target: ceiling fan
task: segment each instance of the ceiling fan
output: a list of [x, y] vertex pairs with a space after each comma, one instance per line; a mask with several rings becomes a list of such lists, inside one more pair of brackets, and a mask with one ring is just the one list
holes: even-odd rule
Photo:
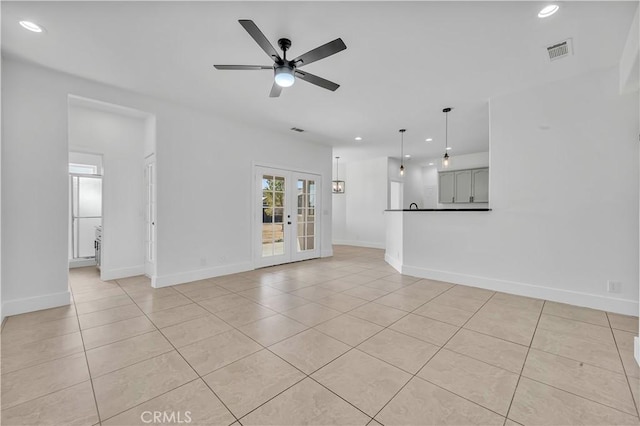
[[287, 60], [287, 51], [291, 45], [291, 40], [284, 38], [278, 39], [278, 44], [283, 53], [282, 58], [252, 20], [239, 20], [239, 22], [249, 34], [274, 62], [274, 65], [213, 65], [217, 70], [274, 70], [274, 82], [269, 97], [279, 97], [283, 87], [289, 87], [293, 85], [297, 77], [304, 81], [332, 91], [336, 90], [339, 86], [338, 84], [301, 70], [299, 68], [332, 55], [346, 49], [344, 42], [339, 38], [314, 49], [291, 60]]

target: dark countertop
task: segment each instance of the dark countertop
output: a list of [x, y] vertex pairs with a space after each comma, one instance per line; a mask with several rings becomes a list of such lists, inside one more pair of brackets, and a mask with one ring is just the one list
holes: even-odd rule
[[384, 211], [409, 212], [434, 211], [436, 212], [443, 211], [449, 211], [447, 212], [456, 211], [492, 211], [492, 209], [488, 208], [476, 208], [458, 209], [448, 208], [445, 208], [441, 209], [387, 209]]

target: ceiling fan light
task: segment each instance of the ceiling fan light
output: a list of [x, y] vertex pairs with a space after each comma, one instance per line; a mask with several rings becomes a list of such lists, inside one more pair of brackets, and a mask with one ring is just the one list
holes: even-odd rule
[[280, 66], [275, 68], [275, 82], [278, 86], [283, 87], [289, 87], [293, 85], [295, 81], [294, 71], [290, 68], [285, 66]]

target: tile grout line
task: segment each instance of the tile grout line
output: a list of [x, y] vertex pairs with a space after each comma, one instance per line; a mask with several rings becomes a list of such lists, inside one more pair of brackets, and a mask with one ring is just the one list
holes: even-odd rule
[[633, 402], [636, 409], [636, 415], [640, 417], [640, 413], [638, 410], [638, 405], [634, 396], [631, 383], [625, 367], [617, 340], [614, 333], [608, 313], [605, 313], [605, 315], [609, 324], [616, 349], [617, 350], [619, 359], [622, 366], [625, 378], [631, 394], [631, 398]]
[[[311, 375], [316, 373], [318, 371], [330, 364], [337, 359], [349, 352], [353, 349], [358, 349], [359, 351], [363, 351], [357, 347], [367, 341], [373, 338], [380, 333], [391, 327], [392, 325], [406, 317], [410, 314], [412, 314], [426, 304], [432, 301], [441, 295], [447, 292], [456, 286], [454, 285], [449, 288], [426, 301], [411, 311], [404, 311], [404, 309], [399, 309], [405, 312], [405, 315], [404, 315], [372, 335], [370, 336], [362, 342], [358, 343], [355, 347], [348, 344], [346, 345], [351, 347], [345, 352], [312, 372], [308, 374], [301, 372], [305, 375], [301, 380], [288, 387], [288, 388], [271, 398], [266, 402], [262, 404], [255, 408], [252, 412], [256, 409], [260, 407], [287, 390], [299, 383], [306, 378], [309, 378], [319, 384], [324, 388], [328, 390], [332, 393], [348, 403], [350, 405], [362, 412], [362, 411], [345, 399], [341, 397], [334, 392], [327, 388], [323, 385], [315, 380]], [[282, 294], [291, 295], [297, 297], [302, 297], [292, 294], [293, 293], [300, 290], [313, 287], [319, 288], [323, 288], [322, 284], [330, 281], [339, 280], [343, 277], [348, 276], [358, 276], [361, 272], [366, 271], [376, 271], [379, 269], [373, 268], [365, 268], [357, 272], [351, 272], [341, 277], [331, 277], [325, 280], [323, 280], [313, 284], [311, 284], [305, 287], [296, 288], [289, 291], [283, 291], [277, 288], [272, 287], [268, 284], [260, 285], [259, 281], [256, 282], [257, 286], [250, 289], [246, 289], [235, 291], [230, 290], [225, 287], [220, 287], [219, 283], [211, 283], [220, 288], [222, 288], [230, 292], [230, 294], [234, 294], [244, 298], [248, 300], [249, 302], [259, 304], [257, 305], [263, 306], [260, 302], [249, 297], [245, 295], [239, 294], [239, 293], [250, 290], [254, 288], [266, 287], [273, 288], [277, 290], [282, 292]], [[451, 325], [459, 328], [438, 350], [434, 355], [429, 358], [426, 362], [412, 377], [408, 382], [404, 384], [398, 392], [385, 404], [381, 410], [376, 413], [373, 417], [363, 412], [365, 415], [371, 419], [370, 423], [373, 422], [374, 417], [380, 413], [397, 395], [401, 391], [424, 367], [426, 365], [446, 346], [451, 339], [455, 337], [458, 333], [471, 319], [475, 317], [480, 310], [496, 295], [495, 291], [494, 294], [486, 301], [483, 304], [462, 326], [458, 326], [453, 324], [449, 324]], [[361, 305], [353, 308], [347, 311], [340, 311], [336, 310], [339, 314], [331, 318], [314, 325], [314, 326], [310, 327], [305, 324], [303, 324], [306, 328], [301, 331], [276, 342], [267, 346], [262, 345], [261, 343], [256, 341], [249, 336], [246, 336], [250, 339], [254, 341], [261, 347], [265, 349], [285, 362], [290, 365], [294, 368], [299, 371], [295, 366], [279, 356], [279, 355], [274, 353], [270, 348], [272, 346], [278, 343], [296, 336], [299, 334], [303, 333], [312, 329], [323, 334], [320, 330], [317, 330], [314, 328], [324, 323], [332, 320], [343, 315], [349, 314], [352, 311], [359, 308]], [[240, 419], [231, 412], [226, 405], [211, 388], [204, 380], [200, 374], [196, 371], [182, 355], [178, 349], [164, 334], [160, 328], [149, 318], [147, 313], [143, 311], [142, 313], [153, 325], [156, 330], [166, 339], [173, 349], [177, 351], [187, 364], [196, 372], [197, 378], [190, 381], [168, 391], [162, 394], [163, 395], [194, 381], [201, 379], [220, 401], [236, 420], [240, 423]], [[527, 348], [527, 353], [525, 357], [525, 360], [519, 374], [518, 381], [514, 390], [509, 408], [507, 412], [507, 418], [505, 418], [505, 422], [506, 422], [512, 405], [515, 397], [515, 393], [519, 385], [520, 380], [522, 376], [523, 377], [522, 373], [530, 352], [532, 348], [532, 343], [539, 326], [540, 320], [543, 313], [544, 303], [547, 302], [543, 300], [543, 307], [540, 312], [538, 316], [538, 321], [532, 337]], [[371, 300], [363, 299], [357, 296], [350, 296], [363, 300], [363, 305], [371, 303], [376, 303], [382, 306], [397, 309], [392, 306], [383, 305], [376, 302], [379, 299], [387, 296], [393, 294], [398, 294], [396, 292], [417, 282], [421, 280], [417, 280], [406, 285], [403, 285], [399, 288], [395, 290], [390, 292], [386, 290], [380, 290], [385, 292], [386, 294], [378, 297]], [[191, 301], [193, 303], [202, 308], [204, 308], [207, 313], [206, 316], [211, 315], [216, 318], [218, 318], [223, 322], [231, 327], [232, 330], [236, 330], [244, 335], [244, 333], [238, 329], [247, 323], [237, 327], [230, 324], [221, 318], [216, 315], [215, 313], [210, 311], [186, 295], [175, 289], [174, 286], [171, 286], [174, 290], [176, 294], [181, 294]], [[85, 361], [89, 370], [89, 379], [90, 379], [94, 396], [94, 401], [96, 404], [96, 410], [97, 408], [97, 400], [95, 395], [95, 391], [93, 388], [93, 379], [91, 376], [90, 368], [88, 362], [87, 354], [87, 350], [84, 341], [83, 330], [79, 328], [79, 330], [83, 344], [83, 348], [85, 357]], [[365, 283], [361, 283], [347, 290], [337, 291], [325, 287], [326, 290], [331, 291], [335, 294], [343, 294], [348, 291], [352, 288], [361, 287], [365, 287], [373, 289], [377, 289], [374, 287], [368, 287]], [[321, 303], [318, 303], [318, 300], [314, 300], [303, 298], [306, 302], [320, 305], [324, 306], [329, 309], [334, 309], [329, 306], [322, 305]], [[116, 280], [116, 283], [133, 302], [139, 309], [138, 304], [124, 288], [120, 287], [118, 282]], [[127, 338], [108, 343], [110, 344], [118, 342], [132, 338], [134, 338], [144, 334], [150, 333], [153, 331], [149, 331], [135, 336], [131, 336]], [[380, 281], [384, 279], [383, 278], [388, 276], [392, 276], [394, 274], [390, 274], [383, 277], [370, 277], [372, 278], [368, 283], [376, 281]], [[571, 318], [566, 318], [558, 315], [558, 317], [570, 320], [577, 321], [588, 324], [598, 326], [598, 324], [594, 324], [587, 321], [582, 321]], [[622, 356], [620, 352], [620, 348], [617, 341], [614, 336], [614, 340], [620, 361], [622, 361]], [[79, 352], [75, 354], [66, 355], [62, 357], [51, 360], [44, 361], [43, 363], [37, 364], [38, 365], [44, 364], [44, 363], [56, 360], [57, 359], [61, 359], [79, 354]], [[190, 318], [186, 320], [167, 326], [168, 327], [184, 323], [202, 317], [196, 317], [194, 318]], [[72, 295], [73, 304], [76, 309], [75, 315], [79, 326], [79, 315], [77, 311], [77, 305]], [[626, 414], [630, 414], [620, 410], [613, 407], [610, 407], [605, 404], [595, 401], [591, 401], [599, 404], [616, 410]], [[626, 374], [626, 370], [623, 364], [623, 369], [629, 388], [632, 386], [629, 381], [630, 377]], [[287, 318], [291, 318], [282, 313], [286, 311], [278, 311], [271, 309], [277, 314], [282, 315]], [[607, 319], [609, 324], [609, 329], [613, 331], [613, 328], [609, 316], [605, 313], [607, 315]], [[424, 316], [426, 318], [428, 318], [434, 321], [441, 322], [449, 325], [446, 321], [441, 321], [441, 320], [428, 317]], [[390, 363], [380, 359], [370, 354], [374, 358], [378, 359], [383, 362], [396, 368], [399, 368]], [[543, 351], [541, 352], [549, 353], [556, 356], [568, 359], [572, 359], [561, 355], [554, 354], [550, 352]], [[450, 392], [455, 395], [465, 399], [465, 398], [435, 384], [434, 385], [446, 390], [448, 392]], [[490, 336], [498, 339], [503, 340], [510, 343], [516, 344], [518, 343], [513, 342], [493, 336]], [[241, 360], [242, 359], [247, 358], [245, 357], [235, 361], [220, 368], [225, 368], [225, 367]], [[546, 383], [538, 381], [534, 379], [529, 379], [540, 383], [544, 383], [545, 385], [554, 388], [556, 387], [548, 385]], [[380, 325], [365, 319], [359, 318], [359, 319], [373, 324]], [[467, 400], [481, 407], [486, 409], [486, 407], [474, 402], [467, 399]], [[634, 401], [634, 405], [636, 408], [636, 413], [638, 408], [635, 400], [632, 395], [632, 400]], [[174, 307], [163, 309], [158, 312], [179, 307], [179, 306], [174, 306]], [[587, 400], [591, 399], [578, 395], [573, 394], [579, 398], [583, 398]], [[64, 333], [66, 334], [55, 336], [51, 336], [51, 338], [58, 337], [68, 334], [73, 334], [71, 333]], [[259, 318], [258, 319], [247, 324], [261, 320], [265, 318]], [[396, 281], [385, 280], [383, 281], [388, 281], [391, 283], [396, 283]], [[131, 407], [123, 411], [128, 411], [136, 406]], [[91, 349], [96, 349], [105, 345], [101, 345]], [[476, 359], [468, 355], [462, 354], [463, 356], [467, 356], [473, 359]], [[100, 415], [99, 410], [97, 410], [98, 417], [100, 420]], [[300, 322], [294, 318], [290, 319], [296, 322]], [[359, 257], [353, 257], [357, 259], [366, 257], [359, 256]], [[482, 362], [483, 362], [489, 365], [493, 365], [480, 360], [476, 360]], [[573, 393], [560, 389], [562, 391], [571, 394]], [[149, 400], [136, 405], [137, 406], [149, 401]], [[320, 264], [321, 263], [315, 263], [314, 267]], [[87, 302], [79, 302], [82, 303], [89, 303], [93, 301], [89, 301]], [[477, 333], [486, 335], [486, 333], [478, 332]], [[157, 398], [160, 395], [156, 396], [150, 400]], [[333, 271], [340, 268], [332, 268]], [[3, 326], [7, 322], [5, 318]], [[280, 271], [286, 271], [286, 269], [281, 269]], [[112, 323], [108, 323], [102, 325], [114, 324]], [[246, 356], [249, 356], [256, 353], [256, 352], [253, 353]], [[360, 263], [350, 263], [356, 265]], [[279, 271], [275, 271], [273, 273], [279, 273]], [[121, 321], [124, 321], [128, 319], [133, 319], [128, 317], [127, 319]], [[34, 366], [24, 367], [25, 368], [29, 368]], [[203, 299], [203, 300], [207, 300], [212, 298]], [[370, 259], [374, 259], [373, 255]], [[103, 310], [101, 310], [93, 312], [99, 312]], [[398, 333], [404, 334], [406, 333], [399, 332]], [[293, 281], [297, 278], [292, 278]], [[294, 307], [288, 310], [297, 308]], [[417, 314], [413, 315], [418, 315], [422, 316], [423, 315]], [[120, 322], [119, 320], [113, 323]], [[148, 358], [149, 359], [153, 358], [156, 356]], [[376, 261], [380, 259], [375, 258]], [[414, 338], [416, 338], [412, 336], [406, 335]], [[109, 296], [112, 297], [118, 297], [116, 296]], [[103, 300], [101, 299], [94, 299], [97, 300]], [[113, 308], [107, 308], [107, 310]], [[62, 320], [67, 317], [63, 317]], [[328, 336], [334, 339], [332, 336]], [[226, 281], [224, 284], [227, 285]], [[431, 342], [426, 341], [430, 344]], [[231, 281], [229, 281], [230, 286]], [[214, 298], [219, 296], [214, 296]], [[181, 305], [182, 307], [186, 305]], [[117, 309], [117, 307], [112, 307]], [[234, 309], [233, 307], [229, 309]], [[555, 316], [557, 315], [549, 314]], [[422, 339], [417, 339], [422, 341]], [[158, 357], [162, 355], [157, 355]], [[572, 361], [577, 361], [576, 359]], [[121, 368], [126, 368], [125, 366]], [[217, 369], [212, 371], [217, 371]], [[493, 411], [492, 409], [488, 411]], [[308, 269], [311, 271], [311, 268]], [[20, 369], [15, 371], [22, 370]], [[604, 370], [611, 371], [606, 369]], [[245, 417], [246, 415], [241, 416]], [[118, 413], [117, 415], [122, 413]], [[281, 282], [283, 281], [278, 281]], [[72, 294], [73, 296], [73, 291]], [[172, 295], [167, 295], [170, 296]], [[109, 344], [104, 344], [107, 345]], [[597, 367], [599, 366], [594, 366]], [[500, 368], [502, 367], [497, 367]], [[601, 368], [603, 367], [598, 367]], [[116, 371], [118, 370], [113, 370]], [[614, 373], [616, 372], [611, 372]], [[109, 373], [104, 373], [107, 374]], [[71, 385], [74, 386], [76, 385]], [[558, 389], [560, 388], [555, 388]], [[24, 401], [27, 402], [29, 401]]]
[[[268, 351], [304, 375], [304, 377], [298, 381], [254, 408], [249, 412], [242, 416], [238, 421], [241, 425], [241, 419], [244, 418], [270, 401], [280, 395], [307, 378], [311, 379], [333, 394], [340, 398], [353, 407], [367, 416], [372, 420], [373, 418], [354, 405], [353, 404], [315, 380], [311, 375], [304, 372], [276, 353], [269, 349], [270, 347], [279, 343], [283, 341], [294, 337], [309, 330], [314, 329], [313, 327], [309, 327], [304, 324], [300, 323], [308, 328], [284, 338], [267, 346], [262, 345], [262, 344], [251, 337], [247, 335], [238, 328], [230, 324], [223, 319], [218, 317], [215, 313], [211, 312], [211, 314], [218, 318], [230, 326], [235, 330], [239, 332], [256, 343], [264, 349]], [[207, 375], [226, 367], [236, 362], [238, 362], [260, 351], [257, 351], [243, 357], [231, 363], [221, 367], [206, 374]], [[338, 356], [324, 365], [323, 367], [334, 361], [336, 359], [342, 356], [351, 350], [356, 348], [350, 346], [350, 349], [344, 353]], [[254, 322], [260, 321], [260, 319], [252, 322], [244, 325], [250, 324]], [[316, 369], [312, 374], [319, 370], [321, 368]], [[299, 323], [298, 321], [291, 319], [293, 321]], [[281, 312], [277, 313], [284, 316]], [[193, 302], [199, 305], [198, 302]], [[243, 298], [245, 296], [239, 295]]]
[[[447, 345], [450, 340], [454, 338], [463, 327], [495, 296], [496, 292], [493, 293], [482, 305], [463, 325], [459, 327], [457, 331], [451, 335], [444, 344], [440, 346], [440, 347], [411, 377], [376, 413], [373, 417], [375, 419], [391, 401], [393, 401], [396, 397], [411, 381], [415, 379], [422, 369]], [[468, 401], [478, 406], [493, 412], [495, 413], [495, 411], [489, 409], [456, 393], [442, 387], [425, 379], [418, 377], [418, 378], [426, 381], [442, 389]], [[457, 285], [454, 285], [440, 294], [446, 293]]]
[[[138, 305], [135, 300], [131, 299], [133, 302], [143, 313], [156, 329], [171, 346], [173, 350], [157, 356], [159, 356], [175, 351], [191, 369], [195, 373], [197, 377], [193, 380], [175, 387], [162, 394], [163, 395], [179, 388], [190, 382], [200, 379], [212, 392], [225, 408], [231, 414], [235, 421], [239, 421], [239, 420], [216, 393], [210, 387], [194, 367], [186, 359], [175, 346], [148, 316]], [[135, 405], [113, 415], [109, 419], [130, 410], [130, 409], [135, 408]], [[159, 395], [140, 403], [137, 406], [141, 405], [158, 397]], [[152, 357], [140, 362], [143, 362], [155, 357]], [[186, 297], [190, 300], [192, 299]]]
[[506, 419], [509, 419], [510, 410], [511, 410], [513, 403], [515, 399], [515, 395], [518, 389], [526, 363], [527, 363], [528, 358], [535, 335], [537, 333], [540, 320], [544, 311], [544, 307], [546, 303], [546, 300], [543, 300], [543, 303], [539, 313], [535, 328], [528, 345], [527, 350], [518, 379], [508, 408], [505, 416], [505, 420], [504, 425], [506, 425]]
[[89, 376], [89, 381], [91, 386], [95, 407], [96, 414], [98, 419], [98, 423], [101, 424], [102, 420], [98, 406], [96, 394], [94, 385], [91, 373], [91, 370], [84, 341], [84, 337], [82, 333], [79, 317], [77, 310], [76, 304], [75, 297], [73, 297], [73, 288], [69, 283], [69, 289], [71, 293], [72, 298], [76, 315], [76, 318], [78, 325], [79, 332], [82, 343], [83, 352], [87, 369], [87, 372]]
[[600, 401], [595, 400], [585, 396], [577, 394], [577, 393], [560, 388], [554, 385], [551, 385], [540, 380], [528, 377], [523, 375], [522, 377], [535, 382], [554, 389], [571, 395], [577, 398], [585, 400], [606, 408], [617, 411], [628, 416], [639, 417], [634, 414], [606, 404]]
[[[275, 398], [293, 387], [307, 378], [314, 381], [325, 389], [357, 410], [361, 412], [370, 419], [367, 425], [373, 421], [373, 417], [372, 417], [363, 411], [358, 407], [352, 404], [352, 403], [325, 386], [314, 378], [310, 376], [322, 368], [327, 365], [349, 352], [356, 348], [349, 345], [350, 349], [331, 360], [312, 372], [310, 375], [301, 370], [279, 355], [271, 350], [270, 347], [275, 345], [285, 340], [287, 340], [312, 329], [323, 334], [325, 334], [314, 328], [314, 327], [323, 323], [327, 322], [346, 313], [342, 313], [332, 318], [317, 324], [314, 326], [310, 327], [305, 324], [300, 323], [306, 327], [306, 329], [284, 338], [267, 346], [262, 345], [261, 343], [255, 340], [251, 337], [242, 332], [239, 328], [232, 325], [228, 323], [223, 319], [218, 317], [215, 313], [211, 312], [211, 314], [215, 316], [232, 327], [236, 330], [255, 342], [259, 345], [263, 347], [263, 349], [268, 351], [283, 361], [288, 364], [293, 368], [301, 372], [305, 377], [270, 398], [266, 401], [260, 404], [254, 408], [249, 412], [242, 416], [238, 421], [242, 425], [241, 420], [267, 403]], [[300, 296], [296, 296], [289, 293], [299, 290], [300, 289], [295, 290], [291, 290], [291, 292], [285, 292], [282, 294], [288, 294], [296, 297], [300, 297], [310, 303], [317, 303], [314, 301]], [[246, 358], [256, 353], [253, 353], [235, 361], [232, 363], [219, 368], [221, 369], [227, 367], [227, 366]], [[277, 314], [282, 315], [296, 322], [300, 322], [296, 320], [286, 316], [281, 312], [277, 312]], [[247, 325], [261, 320], [259, 319], [244, 325]], [[241, 295], [239, 296], [247, 298], [245, 297], [247, 296]], [[298, 308], [294, 307], [289, 310]], [[254, 303], [258, 303], [257, 301], [253, 301]], [[308, 288], [312, 286], [307, 287], [302, 288]], [[239, 294], [239, 292], [233, 294]], [[358, 308], [356, 307], [351, 310]], [[213, 371], [220, 370], [218, 369]], [[314, 286], [319, 284], [315, 284]], [[197, 304], [197, 302], [193, 302]]]
[[[372, 303], [380, 298], [387, 296], [389, 294], [393, 294], [394, 292], [413, 284], [421, 280], [418, 280], [406, 285], [401, 287], [393, 292], [389, 292], [386, 294], [373, 299], [362, 305], [355, 307], [350, 310], [345, 312], [338, 316], [322, 322], [312, 327], [308, 327], [308, 328], [283, 339], [277, 342], [275, 342], [268, 346], [272, 346], [285, 340], [286, 340], [311, 329], [313, 329], [316, 331], [326, 335], [331, 338], [333, 338], [333, 337], [326, 334], [319, 330], [315, 329], [315, 327], [325, 322], [327, 322], [331, 320], [354, 310], [368, 303]], [[358, 349], [355, 347], [363, 343], [378, 334], [390, 327], [392, 325], [411, 314], [413, 312], [409, 312], [401, 310], [399, 310], [405, 312], [405, 315], [404, 315], [391, 323], [377, 332], [370, 336], [362, 342], [355, 346], [351, 346], [350, 344], [346, 344], [351, 348], [335, 358], [314, 371], [312, 374], [313, 374], [323, 368], [327, 365], [339, 358], [345, 355], [349, 352], [354, 349]], [[369, 423], [375, 419], [371, 416], [363, 411], [358, 407], [353, 404], [332, 390], [328, 388], [311, 376], [311, 374], [307, 375], [305, 374], [307, 373], [301, 372], [304, 374], [309, 378], [313, 380], [324, 388], [326, 389], [338, 397], [346, 402], [350, 405], [363, 413], [371, 419]], [[453, 288], [457, 286], [455, 285], [451, 285], [450, 287], [442, 291], [436, 295], [427, 300], [419, 306], [414, 309], [418, 309], [425, 304], [443, 294], [447, 292]], [[296, 367], [291, 364], [286, 360], [282, 358], [277, 354], [273, 353], [268, 347], [263, 346], [264, 348], [265, 349], [277, 356], [285, 362], [289, 363], [293, 367], [297, 369], [297, 367]], [[276, 397], [274, 396], [264, 403], [259, 405], [259, 406], [254, 408], [251, 412], [255, 411], [257, 409], [272, 399]], [[360, 319], [367, 322], [380, 326], [379, 324], [374, 323], [370, 321], [359, 318]], [[237, 330], [243, 334], [242, 331], [230, 324], [228, 324], [232, 327], [233, 327]], [[385, 361], [381, 360], [379, 360], [393, 366], [395, 368], [399, 368]], [[478, 310], [481, 309], [484, 304], [494, 296], [492, 295]], [[316, 303], [312, 300], [303, 298], [303, 299], [307, 300], [311, 303]], [[250, 336], [246, 336], [251, 339], [255, 341], [256, 340], [252, 339]], [[285, 292], [285, 294], [290, 294], [290, 292]], [[393, 309], [397, 309], [398, 308], [387, 307]], [[263, 345], [256, 341], [256, 343], [257, 343], [262, 346]], [[212, 311], [211, 314], [212, 314], [217, 317]], [[379, 305], [382, 306], [386, 307], [388, 306], [384, 305]], [[280, 311], [278, 314], [283, 315]], [[255, 320], [257, 321], [252, 321], [254, 322], [261, 321], [259, 320]], [[342, 293], [340, 292], [336, 292], [337, 294]], [[441, 322], [442, 321], [434, 320], [435, 321]], [[399, 369], [403, 372], [405, 370]], [[243, 418], [247, 415], [250, 413], [247, 413]], [[220, 318], [220, 319], [225, 322], [222, 318]], [[374, 281], [378, 279], [375, 279], [371, 281]], [[243, 297], [245, 296], [241, 295], [239, 296]], [[362, 351], [359, 348], [358, 351]], [[237, 360], [233, 362], [236, 362], [240, 360]], [[251, 353], [250, 355], [246, 355], [248, 356], [252, 355]], [[243, 359], [247, 357], [243, 357], [242, 359]], [[277, 397], [280, 393], [276, 395]], [[291, 290], [294, 291], [298, 291], [296, 290]], [[295, 297], [299, 297], [301, 296], [297, 296]], [[412, 337], [414, 336], [410, 336], [408, 337]], [[197, 305], [197, 302], [193, 302], [196, 303]], [[294, 308], [291, 309], [295, 309], [295, 306]], [[432, 357], [428, 358], [431, 359]], [[237, 294], [239, 293], [234, 293]], [[400, 333], [403, 334], [405, 333]], [[344, 343], [346, 342], [341, 342]], [[220, 367], [223, 368], [225, 367]], [[418, 372], [420, 371], [419, 369]], [[410, 378], [409, 381], [411, 380]]]

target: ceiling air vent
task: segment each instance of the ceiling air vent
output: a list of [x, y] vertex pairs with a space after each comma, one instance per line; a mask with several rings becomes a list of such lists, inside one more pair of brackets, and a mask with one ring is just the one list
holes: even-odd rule
[[292, 127], [290, 130], [297, 132], [304, 132], [304, 130], [296, 127]]
[[572, 55], [572, 40], [567, 38], [567, 40], [560, 42], [546, 48], [547, 49], [548, 57], [550, 61], [554, 61]]

